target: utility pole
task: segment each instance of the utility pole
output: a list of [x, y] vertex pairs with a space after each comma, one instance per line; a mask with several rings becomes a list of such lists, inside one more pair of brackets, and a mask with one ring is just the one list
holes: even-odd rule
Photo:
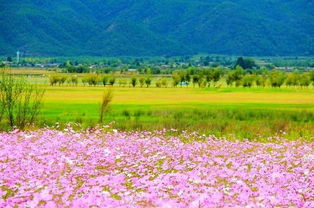
[[17, 65], [19, 63], [20, 55], [20, 51], [17, 51], [16, 55], [17, 53]]

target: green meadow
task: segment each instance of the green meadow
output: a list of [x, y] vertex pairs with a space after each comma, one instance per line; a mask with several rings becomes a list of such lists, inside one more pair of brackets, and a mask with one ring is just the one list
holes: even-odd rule
[[[310, 88], [305, 89], [283, 88], [278, 89], [270, 88], [198, 88], [188, 87], [167, 88], [113, 87], [113, 99], [109, 110], [105, 115], [105, 124], [114, 121], [113, 127], [123, 130], [151, 130], [167, 128], [173, 128], [179, 130], [198, 131], [203, 133], [232, 138], [242, 138], [263, 140], [270, 136], [283, 136], [290, 139], [297, 139], [301, 137], [311, 140], [314, 133], [314, 90]], [[55, 125], [58, 121], [60, 129], [70, 122], [78, 124], [80, 128], [98, 125], [99, 107], [105, 87], [75, 86], [47, 86], [40, 118], [40, 125]]]

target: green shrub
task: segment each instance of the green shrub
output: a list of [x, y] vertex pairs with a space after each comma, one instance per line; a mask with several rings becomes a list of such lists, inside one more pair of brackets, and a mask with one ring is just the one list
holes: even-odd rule
[[168, 83], [166, 78], [164, 78], [161, 80], [161, 84], [163, 87], [167, 87]]
[[108, 83], [108, 77], [107, 76], [103, 76], [102, 78], [102, 82], [105, 87]]
[[147, 87], [148, 88], [151, 84], [152, 79], [150, 77], [146, 77], [145, 82], [145, 83]]
[[136, 77], [132, 77], [131, 79], [131, 83], [133, 87], [135, 87], [137, 83], [137, 78]]
[[23, 79], [19, 78], [15, 78], [12, 74], [2, 71], [0, 77], [0, 104], [1, 108], [0, 117], [0, 121], [5, 118], [12, 129], [16, 127], [20, 129], [24, 129], [27, 126], [31, 125], [35, 123], [38, 115], [41, 108], [42, 100], [45, 90], [41, 89], [34, 85], [30, 84]]
[[54, 74], [54, 75], [49, 76], [49, 81], [50, 85], [54, 86], [55, 85], [60, 82], [59, 81], [60, 78], [58, 74]]
[[161, 79], [157, 80], [156, 85], [157, 88], [161, 88], [162, 84], [161, 80], [159, 80]]
[[245, 87], [252, 87], [252, 86], [254, 82], [254, 76], [252, 75], [248, 75], [248, 74], [244, 76], [242, 80], [242, 86]]
[[113, 76], [109, 79], [109, 83], [112, 87], [114, 85], [116, 80], [114, 76]]
[[139, 79], [140, 87], [143, 87], [145, 83], [145, 79], [146, 78], [142, 77]]
[[284, 84], [286, 77], [285, 73], [280, 71], [272, 71], [270, 74], [270, 78], [271, 86], [274, 87], [280, 87]]

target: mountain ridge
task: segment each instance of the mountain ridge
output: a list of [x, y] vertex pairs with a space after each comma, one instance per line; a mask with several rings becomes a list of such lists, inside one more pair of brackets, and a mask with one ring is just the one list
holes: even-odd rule
[[81, 0], [25, 0], [21, 2], [17, 0], [3, 1], [0, 7], [0, 55], [12, 54], [18, 49], [30, 55], [51, 56], [77, 56], [81, 55], [104, 56], [156, 56], [189, 55], [199, 53], [210, 53], [230, 55], [264, 56], [307, 55], [314, 55], [314, 2], [307, 0], [231, 0], [227, 1], [209, 0], [94, 0], [87, 1]]

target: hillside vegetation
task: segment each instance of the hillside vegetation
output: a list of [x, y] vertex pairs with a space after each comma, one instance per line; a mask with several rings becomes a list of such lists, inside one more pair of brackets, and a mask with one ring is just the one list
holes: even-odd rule
[[42, 0], [28, 0], [22, 1], [12, 0], [10, 1], [2, 1], [0, 7], [0, 55], [10, 55], [19, 49], [26, 55], [39, 55], [43, 56], [60, 55], [76, 56], [83, 55], [120, 56], [182, 55], [200, 53], [208, 53], [246, 55], [314, 55], [314, 2], [309, 0], [231, 0], [227, 1], [209, 0], [96, 0], [89, 1], [79, 0], [58, 0], [54, 1]]

